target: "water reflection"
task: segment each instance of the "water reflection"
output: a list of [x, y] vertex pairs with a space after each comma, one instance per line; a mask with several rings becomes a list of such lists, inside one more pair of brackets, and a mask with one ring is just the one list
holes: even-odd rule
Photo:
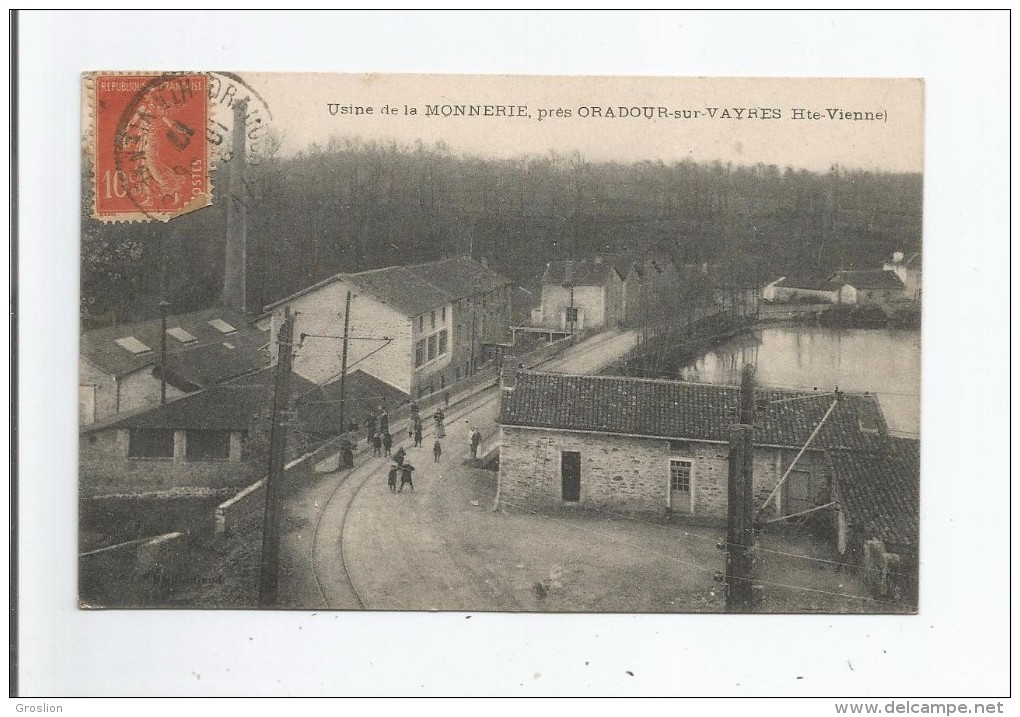
[[880, 329], [844, 329], [798, 325], [782, 325], [765, 327], [739, 336], [715, 348], [696, 362], [683, 368], [681, 374], [684, 380], [714, 383], [739, 384], [742, 367], [745, 363], [755, 364], [759, 383], [763, 385], [811, 390], [830, 391], [835, 387], [850, 391], [867, 391], [877, 394], [890, 428], [895, 434], [915, 436], [919, 433], [920, 413], [920, 332], [916, 330]]

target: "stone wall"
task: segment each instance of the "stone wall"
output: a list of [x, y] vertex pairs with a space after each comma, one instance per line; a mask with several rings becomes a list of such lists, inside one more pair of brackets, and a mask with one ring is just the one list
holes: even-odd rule
[[[562, 500], [561, 451], [578, 451], [581, 457], [581, 488], [579, 506], [616, 512], [662, 513], [667, 509], [669, 497], [669, 461], [673, 458], [692, 462], [690, 516], [725, 522], [728, 502], [728, 444], [694, 441], [674, 441], [503, 426], [501, 432], [499, 487], [499, 502], [540, 510], [570, 506]], [[797, 453], [793, 450], [757, 446], [755, 451], [753, 490], [755, 509], [761, 506]], [[830, 479], [826, 464], [817, 453], [808, 450], [798, 463], [798, 468], [810, 471], [828, 483]], [[782, 509], [783, 491], [779, 491], [763, 515], [772, 516]]]

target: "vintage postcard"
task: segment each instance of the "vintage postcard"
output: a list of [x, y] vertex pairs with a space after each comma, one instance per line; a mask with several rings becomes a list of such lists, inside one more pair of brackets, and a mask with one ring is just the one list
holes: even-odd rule
[[920, 416], [924, 83], [918, 79], [840, 79], [283, 74], [213, 71], [150, 72], [90, 72], [82, 77], [81, 257], [79, 416], [79, 602], [87, 608], [136, 607], [627, 613], [915, 613], [919, 594]]

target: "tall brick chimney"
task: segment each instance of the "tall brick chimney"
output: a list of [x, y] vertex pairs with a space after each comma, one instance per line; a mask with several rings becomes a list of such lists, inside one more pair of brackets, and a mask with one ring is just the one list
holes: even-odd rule
[[244, 183], [246, 172], [246, 119], [247, 101], [241, 100], [233, 104], [233, 128], [230, 160], [227, 164], [227, 190], [221, 197], [226, 203], [226, 234], [224, 280], [220, 299], [222, 305], [245, 313], [247, 309], [246, 294], [246, 212]]

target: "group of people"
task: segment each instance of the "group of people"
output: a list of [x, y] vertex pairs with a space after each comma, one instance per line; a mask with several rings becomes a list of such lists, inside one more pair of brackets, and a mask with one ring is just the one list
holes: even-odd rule
[[[381, 406], [378, 414], [366, 416], [365, 423], [368, 443], [373, 446], [373, 456], [390, 456], [394, 440], [389, 428], [389, 415]], [[388, 475], [388, 487], [392, 493], [402, 492], [405, 485], [414, 490], [412, 473], [416, 468], [406, 460], [406, 451], [401, 446], [392, 456], [392, 462]], [[410, 404], [410, 415], [408, 419], [408, 436], [412, 439], [416, 448], [423, 446], [423, 425], [418, 403], [415, 401]], [[435, 439], [433, 445], [433, 454], [434, 462], [440, 462], [443, 452], [442, 439], [446, 437], [445, 424], [445, 411], [439, 407], [432, 416], [435, 426]], [[471, 427], [469, 441], [472, 460], [476, 460], [482, 439], [481, 435], [476, 427]], [[354, 466], [349, 444], [342, 451], [342, 465]]]

